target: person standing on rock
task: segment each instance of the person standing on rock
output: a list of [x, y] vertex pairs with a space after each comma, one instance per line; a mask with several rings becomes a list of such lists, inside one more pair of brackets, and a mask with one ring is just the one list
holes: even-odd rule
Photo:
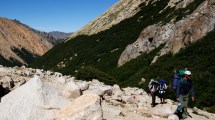
[[148, 86], [149, 86], [149, 88], [152, 98], [152, 104], [151, 102], [152, 107], [155, 107], [156, 103], [155, 104], [156, 99], [156, 95], [158, 90], [158, 81], [156, 81], [152, 79], [151, 80]]
[[191, 93], [192, 97], [192, 101], [194, 101], [194, 91], [193, 84], [191, 78], [191, 72], [189, 71], [185, 71], [184, 76], [184, 78], [179, 81], [177, 86], [176, 97], [178, 101], [179, 102], [181, 103], [182, 111], [183, 111], [182, 116], [183, 119], [187, 118], [188, 114], [187, 109], [189, 99], [188, 98], [188, 94]]
[[159, 89], [158, 87], [159, 91], [158, 89], [158, 95], [160, 99], [160, 103], [162, 104], [165, 104], [166, 103], [165, 100], [165, 94], [167, 89], [166, 80], [162, 79], [161, 79], [158, 81], [159, 85]]

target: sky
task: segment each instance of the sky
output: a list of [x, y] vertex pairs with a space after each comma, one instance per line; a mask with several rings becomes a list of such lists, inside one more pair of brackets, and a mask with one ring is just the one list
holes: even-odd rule
[[14, 20], [14, 19], [18, 20], [22, 23], [27, 25], [35, 29], [42, 31], [48, 32], [53, 31], [70, 32], [74, 32], [78, 30], [91, 21], [106, 11], [113, 5], [119, 1], [120, 0], [0, 0], [0, 17], [2, 17]]

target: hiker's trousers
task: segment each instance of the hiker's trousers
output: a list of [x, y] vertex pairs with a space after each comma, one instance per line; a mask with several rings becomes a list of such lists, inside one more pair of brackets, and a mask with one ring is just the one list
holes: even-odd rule
[[151, 93], [152, 99], [152, 105], [155, 105], [156, 95], [155, 93]]
[[188, 103], [189, 99], [188, 98], [188, 94], [186, 95], [181, 95], [179, 96], [179, 100], [181, 103], [181, 104], [183, 111], [182, 118], [187, 118], [188, 117], [187, 106], [188, 108]]

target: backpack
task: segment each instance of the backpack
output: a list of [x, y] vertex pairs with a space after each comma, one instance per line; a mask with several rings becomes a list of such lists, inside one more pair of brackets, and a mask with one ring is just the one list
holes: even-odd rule
[[172, 87], [173, 90], [176, 90], [177, 89], [177, 85], [180, 80], [184, 77], [185, 70], [179, 70], [174, 74], [173, 78]]
[[155, 93], [158, 89], [158, 82], [157, 81], [153, 81], [152, 83], [151, 81], [150, 88], [149, 89], [151, 93]]
[[159, 94], [164, 94], [166, 89], [167, 89], [166, 81], [163, 79], [161, 79], [158, 81], [159, 85]]

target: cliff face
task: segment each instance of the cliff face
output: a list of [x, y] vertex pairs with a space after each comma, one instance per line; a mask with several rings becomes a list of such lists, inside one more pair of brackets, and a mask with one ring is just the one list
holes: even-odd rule
[[25, 25], [21, 24], [19, 21], [15, 20], [11, 20], [4, 18], [0, 18], [0, 51], [1, 59], [4, 59], [4, 61], [11, 61], [16, 62], [12, 65], [16, 65], [16, 63], [21, 64], [28, 64], [34, 57], [43, 55], [46, 52], [54, 46], [47, 40], [47, 39], [36, 33], [31, 30], [33, 29], [31, 29]]
[[[160, 23], [149, 26], [141, 32], [141, 33], [138, 39], [132, 44], [128, 45], [121, 55], [118, 62], [118, 66], [120, 66], [129, 61], [141, 55], [141, 53], [147, 52], [147, 53], [163, 44], [165, 44], [165, 45], [160, 51], [158, 55], [154, 57], [152, 63], [156, 62], [157, 58], [161, 56], [166, 54], [170, 52], [174, 54], [179, 53], [180, 49], [184, 48], [190, 44], [195, 42], [197, 41], [211, 31], [214, 30], [215, 22], [215, 9], [213, 4], [214, 4], [213, 0], [209, 0], [204, 2], [191, 14], [182, 19], [182, 20], [175, 22], [175, 18], [169, 23], [164, 25]], [[179, 6], [183, 7], [182, 3], [178, 3], [176, 9]], [[171, 6], [174, 4], [170, 1], [168, 5]]]

